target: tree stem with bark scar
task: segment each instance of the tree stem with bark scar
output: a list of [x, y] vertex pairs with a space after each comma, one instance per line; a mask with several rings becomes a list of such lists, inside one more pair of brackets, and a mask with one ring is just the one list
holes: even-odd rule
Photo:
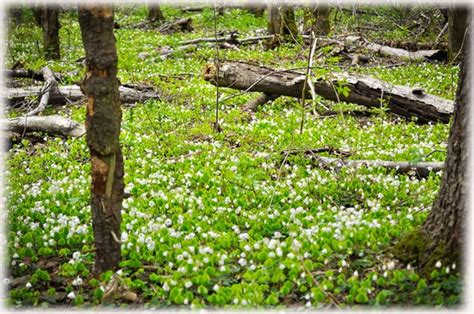
[[109, 169], [107, 177], [106, 188], [106, 196], [109, 200], [111, 198], [113, 185], [115, 171], [116, 163], [116, 154], [112, 154], [109, 158]]

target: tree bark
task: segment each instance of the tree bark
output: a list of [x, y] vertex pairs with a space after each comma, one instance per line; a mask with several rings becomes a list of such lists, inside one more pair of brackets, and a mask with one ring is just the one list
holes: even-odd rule
[[[464, 44], [464, 57], [456, 96], [454, 118], [448, 141], [448, 149], [446, 163], [446, 170], [444, 174], [439, 194], [428, 217], [423, 226], [422, 230], [431, 240], [422, 259], [422, 264], [427, 265], [435, 263], [437, 259], [448, 259], [452, 262], [460, 263], [466, 224], [465, 215], [466, 211], [467, 179], [468, 146], [467, 142], [468, 120], [469, 93], [471, 86], [470, 61], [470, 44], [468, 39]], [[444, 256], [440, 256], [439, 248], [444, 248]], [[468, 19], [466, 14], [463, 19]]]
[[[314, 81], [314, 87], [315, 93], [329, 100], [336, 101], [343, 101], [368, 107], [379, 108], [386, 106], [389, 111], [407, 118], [417, 117], [419, 123], [434, 122], [448, 123], [453, 111], [453, 102], [436, 96], [426, 94], [421, 90], [408, 87], [395, 85], [367, 76], [343, 73], [333, 73], [326, 79], [319, 79]], [[241, 62], [228, 62], [221, 64], [218, 72], [214, 64], [208, 64], [203, 73], [204, 79], [214, 85], [218, 82], [220, 87], [229, 87], [234, 89], [301, 98], [305, 78], [304, 74], [293, 71], [284, 70], [280, 71]], [[344, 88], [347, 93], [337, 92], [337, 86]], [[310, 99], [311, 95], [308, 87], [305, 98]], [[215, 78], [219, 71], [219, 79]]]
[[466, 22], [468, 13], [468, 9], [465, 7], [453, 7], [448, 10], [448, 53], [449, 61], [456, 63], [462, 61], [462, 47], [464, 43], [467, 39], [465, 35], [467, 30], [466, 26]]
[[46, 60], [60, 60], [60, 51], [59, 30], [60, 26], [59, 21], [59, 8], [54, 6], [44, 6], [42, 13], [41, 21], [43, 33], [44, 52]]
[[[463, 48], [464, 57], [461, 67], [460, 76], [456, 95], [454, 116], [448, 141], [447, 156], [445, 163], [445, 169], [438, 195], [426, 220], [420, 228], [403, 236], [394, 247], [394, 251], [398, 258], [407, 262], [417, 261], [424, 273], [428, 275], [438, 261], [446, 266], [456, 262], [458, 269], [463, 270], [461, 263], [463, 259], [463, 246], [465, 239], [467, 205], [466, 207], [468, 169], [467, 165], [469, 156], [468, 141], [469, 97], [471, 85], [470, 61], [470, 32], [469, 30]], [[465, 26], [470, 25], [466, 16]]]
[[317, 36], [327, 36], [330, 32], [330, 21], [329, 19], [330, 9], [327, 5], [318, 4], [318, 5], [308, 8], [305, 13], [305, 27], [308, 23], [311, 31]]
[[87, 97], [86, 124], [86, 140], [91, 154], [92, 176], [91, 198], [92, 220], [96, 252], [94, 272], [97, 274], [108, 270], [117, 268], [121, 258], [121, 213], [124, 190], [123, 175], [124, 177], [123, 159], [119, 139], [122, 115], [119, 96], [119, 82], [116, 76], [117, 72], [117, 55], [115, 39], [113, 31], [114, 27], [113, 12], [111, 6], [85, 6], [79, 8], [79, 20], [83, 42], [86, 54], [86, 74], [81, 87]]
[[268, 33], [271, 35], [276, 35], [274, 39], [268, 43], [269, 48], [273, 48], [279, 45], [283, 41], [292, 40], [298, 36], [298, 32], [294, 13], [293, 8], [289, 6], [277, 6], [270, 3], [267, 8], [269, 20], [268, 21]]
[[155, 4], [156, 5], [149, 5], [148, 14], [148, 21], [152, 23], [155, 22], [161, 22], [165, 21], [165, 18], [163, 14], [159, 5]]

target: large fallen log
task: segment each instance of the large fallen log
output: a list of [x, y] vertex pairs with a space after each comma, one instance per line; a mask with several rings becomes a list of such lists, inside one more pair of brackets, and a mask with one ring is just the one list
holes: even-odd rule
[[85, 134], [86, 131], [84, 125], [76, 121], [57, 115], [51, 115], [49, 116], [28, 116], [10, 119], [0, 119], [0, 123], [4, 131], [19, 133], [21, 134], [25, 132], [39, 132], [54, 135], [60, 135], [70, 137], [79, 137]]
[[[64, 104], [68, 102], [75, 102], [86, 99], [79, 86], [73, 85], [69, 86], [59, 86], [56, 90], [51, 92], [49, 98], [49, 104]], [[122, 86], [119, 89], [121, 101], [123, 103], [133, 103], [142, 102], [151, 99], [159, 99], [160, 97], [155, 91], [149, 90], [140, 90], [133, 88]], [[7, 88], [7, 97], [8, 101], [11, 106], [16, 106], [16, 104], [23, 102], [27, 98], [37, 96], [41, 94], [42, 86], [29, 86], [31, 87], [17, 88]]]
[[[332, 73], [326, 78], [313, 79], [315, 93], [329, 100], [340, 101], [362, 105], [371, 108], [380, 108], [386, 105], [389, 111], [407, 118], [417, 117], [419, 123], [436, 122], [448, 123], [454, 109], [454, 105], [452, 101], [424, 93], [422, 89], [403, 86], [393, 85], [387, 82], [364, 75], [343, 73]], [[288, 70], [277, 70], [241, 62], [227, 62], [220, 64], [218, 72], [215, 64], [207, 64], [203, 73], [204, 79], [212, 84], [244, 91], [256, 92], [301, 98], [305, 77], [302, 73]], [[338, 93], [336, 87], [345, 87], [347, 93]], [[311, 94], [308, 89], [304, 98], [311, 99]]]

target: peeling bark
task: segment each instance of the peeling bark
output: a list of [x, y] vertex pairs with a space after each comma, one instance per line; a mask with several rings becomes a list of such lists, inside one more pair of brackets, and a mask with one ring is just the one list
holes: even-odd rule
[[104, 271], [117, 268], [121, 258], [121, 246], [120, 242], [121, 234], [121, 213], [124, 190], [123, 175], [124, 177], [123, 160], [119, 139], [122, 116], [119, 95], [119, 82], [116, 76], [117, 72], [117, 56], [115, 38], [113, 33], [114, 25], [113, 12], [111, 6], [87, 6], [79, 8], [79, 19], [82, 37], [86, 54], [86, 74], [81, 86], [84, 93], [87, 97], [86, 124], [86, 140], [91, 154], [92, 174], [91, 201], [93, 231], [96, 250], [94, 273], [98, 274]]

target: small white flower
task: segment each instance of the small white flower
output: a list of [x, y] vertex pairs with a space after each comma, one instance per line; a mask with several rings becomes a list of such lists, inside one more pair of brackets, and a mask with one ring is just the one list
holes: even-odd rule
[[412, 268], [410, 264], [408, 264], [406, 268], [408, 269], [406, 270], [411, 270]]
[[219, 287], [218, 283], [217, 285], [216, 283], [213, 288], [214, 291], [218, 291]]
[[346, 267], [347, 266], [347, 262], [344, 260], [342, 260], [341, 265], [342, 267]]
[[170, 289], [170, 288], [166, 282], [162, 285], [164, 286], [162, 287], [164, 291], [169, 291]]
[[453, 270], [456, 269], [456, 265], [454, 262], [451, 266], [451, 267]]
[[72, 259], [78, 260], [80, 258], [81, 254], [80, 252], [76, 251], [77, 252], [74, 252], [72, 257], [74, 258]]
[[70, 299], [75, 299], [76, 296], [74, 292], [72, 291], [66, 296]]
[[436, 268], [440, 268], [442, 265], [443, 264], [439, 261], [437, 261], [437, 263], [435, 265]]
[[353, 276], [357, 278], [358, 276], [359, 275], [357, 269], [355, 272], [354, 270]]
[[30, 289], [32, 286], [30, 282], [27, 282], [25, 286], [27, 289]]
[[73, 286], [78, 286], [82, 285], [83, 281], [79, 276], [75, 278], [72, 283]]
[[185, 283], [185, 287], [188, 288], [190, 288], [192, 286], [192, 282], [190, 281], [186, 281]]
[[446, 273], [449, 274], [450, 273], [450, 269], [448, 265], [446, 268]]
[[394, 261], [390, 261], [387, 265], [387, 266], [389, 270], [393, 270], [395, 268], [395, 264]]

